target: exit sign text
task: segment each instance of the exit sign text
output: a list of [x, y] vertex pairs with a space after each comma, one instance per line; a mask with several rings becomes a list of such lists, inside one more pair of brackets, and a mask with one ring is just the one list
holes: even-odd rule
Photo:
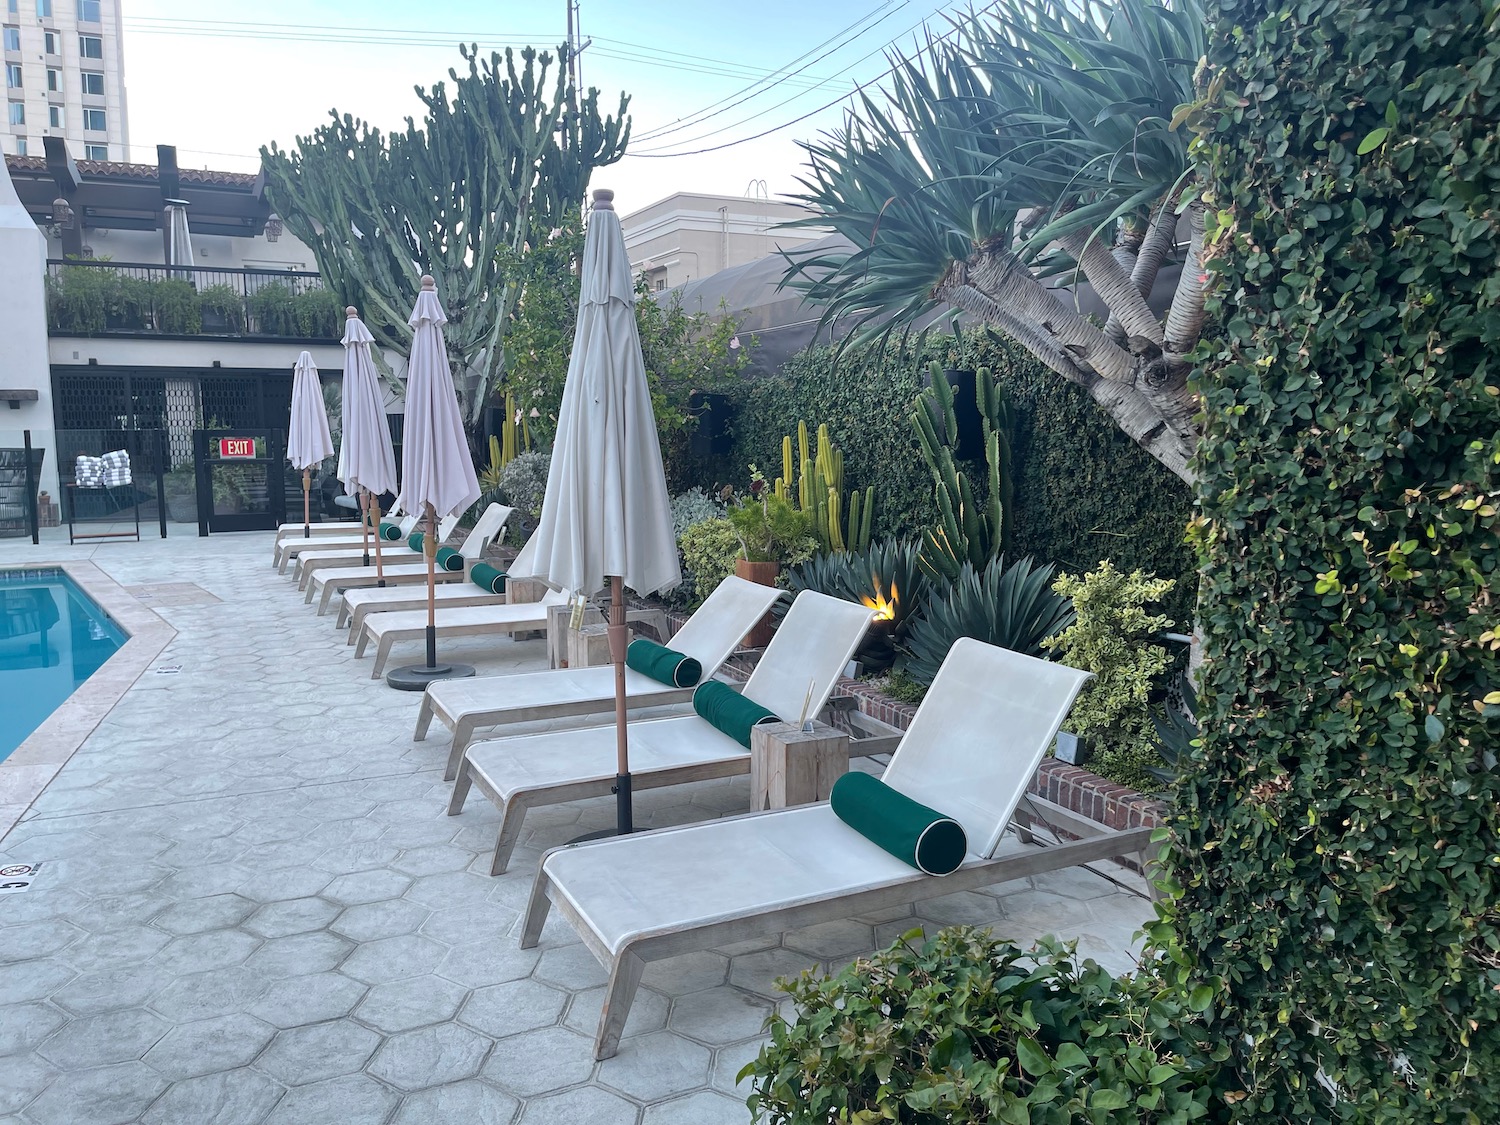
[[255, 439], [251, 438], [219, 438], [219, 454], [221, 459], [252, 459], [256, 458]]

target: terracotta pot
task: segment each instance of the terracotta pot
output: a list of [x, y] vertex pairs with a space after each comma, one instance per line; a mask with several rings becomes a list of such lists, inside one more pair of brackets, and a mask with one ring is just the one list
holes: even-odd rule
[[[768, 586], [775, 586], [781, 565], [776, 562], [751, 562], [742, 558], [736, 561], [735, 576], [755, 583]], [[768, 645], [774, 632], [771, 615], [769, 611], [746, 635], [742, 642], [747, 648], [763, 648]]]

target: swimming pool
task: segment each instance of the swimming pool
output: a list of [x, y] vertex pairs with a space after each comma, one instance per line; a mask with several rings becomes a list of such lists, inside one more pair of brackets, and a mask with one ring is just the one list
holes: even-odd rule
[[40, 568], [19, 570], [0, 570], [0, 761], [13, 752], [37, 727], [124, 644], [127, 635], [59, 568]]

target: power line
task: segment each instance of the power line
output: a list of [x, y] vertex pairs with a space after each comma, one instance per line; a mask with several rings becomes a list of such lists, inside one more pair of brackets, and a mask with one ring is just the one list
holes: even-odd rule
[[[813, 117], [861, 93], [870, 86], [888, 77], [915, 58], [920, 51], [913, 51], [911, 55], [901, 57], [886, 70], [858, 85], [851, 91], [781, 124], [740, 139], [698, 149], [678, 152], [625, 152], [625, 158], [651, 159], [666, 159], [675, 157], [699, 155], [720, 151], [763, 138]], [[722, 127], [693, 140], [702, 140], [762, 117], [779, 107], [797, 99], [799, 95], [732, 125]], [[929, 41], [929, 46], [943, 41], [958, 33], [960, 26], [956, 26], [948, 32]], [[983, 15], [1004, 1], [994, 0], [989, 5], [973, 13], [973, 18]], [[844, 72], [878, 52], [870, 52], [838, 73]], [[925, 20], [907, 31], [921, 26]], [[908, 33], [904, 31], [898, 39]]]
[[[643, 133], [637, 139], [643, 141], [651, 141], [711, 119], [757, 96], [767, 88], [767, 83], [784, 74], [790, 78], [853, 42], [909, 4], [911, 0], [900, 0], [898, 7], [891, 11], [886, 11], [895, 0], [886, 0], [881, 5], [760, 80], [666, 126]], [[815, 58], [809, 57], [825, 47], [830, 48]], [[792, 68], [805, 61], [805, 65], [793, 72]], [[861, 27], [873, 18], [874, 22]]]
[[[173, 19], [162, 17], [126, 17], [126, 29], [138, 34], [257, 40], [262, 41], [400, 47], [424, 46], [445, 47], [458, 42], [481, 42], [490, 47], [526, 47], [549, 36], [518, 37], [484, 33], [419, 29], [367, 28], [306, 24], [272, 27], [239, 21], [216, 21]], [[765, 80], [776, 72], [731, 61], [663, 49], [605, 37], [593, 37], [592, 50], [599, 56], [630, 63], [648, 63], [653, 66], [719, 77]], [[816, 87], [816, 78], [809, 76], [794, 81], [810, 89]]]

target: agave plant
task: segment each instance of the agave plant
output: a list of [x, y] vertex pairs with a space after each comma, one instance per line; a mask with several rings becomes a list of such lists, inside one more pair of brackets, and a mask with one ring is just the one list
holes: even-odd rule
[[787, 572], [787, 585], [794, 593], [808, 589], [868, 606], [875, 614], [875, 620], [855, 656], [867, 671], [876, 672], [890, 668], [928, 596], [929, 580], [919, 565], [919, 545], [914, 541], [889, 538], [872, 544], [866, 551], [823, 554]]
[[1150, 774], [1166, 784], [1175, 785], [1184, 766], [1190, 758], [1200, 732], [1197, 716], [1198, 705], [1196, 693], [1189, 675], [1183, 674], [1179, 681], [1182, 698], [1180, 704], [1169, 698], [1161, 708], [1152, 712], [1151, 720], [1157, 734], [1162, 765], [1145, 767]]
[[1043, 657], [1042, 641], [1068, 627], [1076, 619], [1070, 599], [1051, 590], [1055, 568], [1050, 564], [1037, 567], [1028, 556], [1008, 566], [1001, 555], [980, 571], [965, 563], [947, 596], [930, 598], [926, 611], [912, 624], [905, 646], [906, 656], [901, 670], [921, 684], [931, 684], [953, 644], [962, 637], [970, 637], [1032, 656]]
[[[817, 214], [807, 222], [834, 226], [855, 248], [790, 253], [784, 281], [824, 306], [824, 323], [855, 323], [854, 341], [908, 328], [936, 309], [960, 310], [1013, 338], [1059, 375], [1084, 387], [1133, 439], [1185, 480], [1198, 435], [1187, 358], [1203, 325], [1202, 204], [1197, 201], [1186, 133], [1174, 127], [1180, 107], [1195, 100], [1194, 69], [1206, 52], [1204, 0], [999, 0], [908, 59], [896, 58], [884, 92], [865, 94], [847, 125], [805, 145], [810, 165], [800, 198]], [[1046, 283], [1058, 275], [1087, 282], [1110, 313], [1103, 326], [1083, 315], [1071, 295]], [[1163, 318], [1146, 303], [1163, 265], [1173, 258], [1183, 264], [1168, 314]], [[1179, 224], [1188, 247], [1178, 254]]]

